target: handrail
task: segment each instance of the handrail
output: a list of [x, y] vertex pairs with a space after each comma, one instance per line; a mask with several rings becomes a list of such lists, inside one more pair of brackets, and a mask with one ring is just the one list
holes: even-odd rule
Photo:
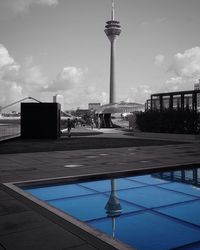
[[[0, 111], [2, 111], [2, 110], [14, 105], [21, 102], [26, 100], [29, 99], [33, 100], [39, 103], [43, 103], [35, 98], [28, 96], [30, 97], [26, 97], [19, 100], [3, 107], [0, 107]], [[61, 113], [67, 116], [75, 119], [77, 117], [75, 116], [74, 116], [69, 113], [67, 113], [61, 110]]]
[[1, 107], [1, 110], [5, 109], [16, 104], [28, 99], [31, 99], [37, 102], [41, 103], [42, 102], [32, 97], [26, 97], [10, 104], [3, 107]]

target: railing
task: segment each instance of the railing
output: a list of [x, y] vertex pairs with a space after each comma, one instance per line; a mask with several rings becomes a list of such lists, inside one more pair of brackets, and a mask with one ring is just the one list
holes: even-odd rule
[[20, 134], [20, 118], [18, 117], [0, 117], [0, 141], [10, 138], [19, 136]]

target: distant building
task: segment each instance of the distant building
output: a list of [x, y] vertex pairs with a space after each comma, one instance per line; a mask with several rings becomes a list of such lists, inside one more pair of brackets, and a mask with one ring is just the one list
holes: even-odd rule
[[96, 110], [102, 105], [99, 103], [88, 103], [88, 109], [91, 110]]
[[57, 93], [54, 97], [53, 95], [53, 102], [55, 103], [59, 103], [61, 106], [61, 110], [64, 110], [64, 97], [62, 95], [58, 94]]
[[109, 104], [103, 105], [96, 110], [96, 113], [103, 113], [101, 114], [107, 113], [114, 114], [118, 113], [122, 114], [127, 113], [131, 113], [140, 111], [144, 111], [145, 107], [144, 104], [128, 102], [121, 102], [119, 103], [113, 104]]
[[109, 128], [118, 126], [121, 127], [126, 126], [124, 122], [123, 123], [123, 118], [135, 114], [133, 113], [144, 111], [145, 107], [145, 105], [144, 104], [128, 102], [119, 102], [121, 103], [108, 104], [100, 106], [100, 108], [95, 111], [96, 115], [97, 118], [98, 116], [98, 124], [100, 124], [100, 127]]
[[74, 115], [78, 117], [82, 117], [86, 115], [91, 113], [91, 110], [87, 109], [83, 109], [77, 108], [77, 110], [73, 112], [73, 116]]

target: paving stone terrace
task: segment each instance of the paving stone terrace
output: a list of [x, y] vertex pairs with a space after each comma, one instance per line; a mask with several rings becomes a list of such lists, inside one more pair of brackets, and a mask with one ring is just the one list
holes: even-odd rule
[[70, 250], [121, 249], [116, 246], [112, 246], [79, 229], [68, 222], [46, 210], [39, 207], [25, 198], [6, 187], [3, 183], [16, 182], [41, 179], [63, 177], [86, 175], [108, 175], [112, 173], [118, 174], [124, 171], [146, 171], [157, 168], [157, 169], [190, 164], [200, 167], [200, 153], [199, 155], [200, 144], [198, 141], [188, 142], [146, 139], [134, 136], [121, 130], [110, 129], [92, 130], [85, 128], [73, 130], [72, 138], [68, 138], [65, 134], [58, 140], [23, 140], [18, 138], [6, 141], [0, 142], [0, 244], [0, 250]]

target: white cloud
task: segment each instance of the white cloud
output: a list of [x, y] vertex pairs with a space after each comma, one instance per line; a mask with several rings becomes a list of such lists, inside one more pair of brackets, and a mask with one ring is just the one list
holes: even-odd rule
[[184, 78], [190, 78], [188, 79], [200, 77], [200, 47], [195, 47], [185, 51], [183, 54], [179, 53], [174, 56], [174, 60], [172, 65], [172, 69], [177, 76], [180, 76]]
[[58, 4], [59, 0], [38, 0], [34, 2], [37, 2], [39, 4], [50, 5], [54, 5]]
[[14, 59], [10, 56], [7, 49], [1, 44], [0, 45], [0, 69], [5, 66], [12, 65], [14, 63]]
[[20, 67], [20, 68], [18, 71], [17, 80], [24, 86], [30, 85], [31, 87], [36, 89], [40, 88], [45, 85], [48, 79], [42, 74], [41, 69], [39, 65], [35, 65], [32, 57], [30, 57], [25, 60], [25, 61]]
[[41, 87], [45, 85], [48, 79], [43, 75], [39, 66], [34, 64], [32, 58], [26, 59], [24, 63], [20, 65], [15, 62], [14, 58], [11, 57], [7, 49], [0, 43], [0, 97], [1, 103], [0, 101], [0, 106], [4, 106], [10, 103], [25, 97], [28, 96], [32, 96], [36, 95]]
[[173, 73], [173, 76], [169, 79], [166, 82], [162, 88], [165, 91], [171, 91], [182, 90], [193, 89], [194, 85], [194, 84], [200, 77], [200, 47], [195, 47], [190, 49], [186, 50], [182, 53], [178, 53], [174, 56], [173, 61], [169, 69], [169, 71]]
[[56, 78], [50, 85], [45, 87], [43, 90], [48, 91], [52, 91], [50, 92], [57, 91], [63, 91], [70, 90], [74, 88], [79, 84], [81, 83], [87, 71], [87, 69], [83, 69], [75, 67], [69, 66], [71, 67], [64, 67], [62, 71], [58, 74]]
[[[13, 77], [19, 68], [17, 64], [16, 64], [14, 60], [9, 54], [8, 50], [1, 44], [0, 45], [0, 99], [1, 101], [0, 106], [3, 106], [11, 102], [16, 98], [14, 97], [21, 97], [21, 87], [17, 84], [15, 80], [13, 80]], [[7, 76], [11, 75], [10, 76], [10, 77]]]
[[157, 66], [161, 66], [164, 62], [165, 58], [165, 56], [161, 54], [160, 54], [156, 56], [155, 56], [154, 60], [154, 64]]
[[65, 105], [64, 105], [66, 109], [68, 108], [75, 107], [86, 108], [88, 103], [91, 102], [100, 102], [105, 104], [108, 100], [108, 94], [104, 92], [97, 90], [95, 84], [89, 84], [87, 80], [88, 69], [86, 68], [87, 69], [78, 68], [74, 66], [69, 66], [71, 67], [64, 67], [63, 69], [52, 82], [49, 86], [45, 86], [42, 90], [44, 92], [51, 93], [53, 94], [57, 93], [61, 94], [64, 98]]
[[152, 91], [150, 87], [151, 86], [145, 85], [140, 85], [136, 87], [132, 87], [130, 90], [129, 95], [126, 101], [130, 102], [145, 103], [148, 98], [149, 100], [151, 93], [152, 95]]
[[82, 85], [82, 87], [71, 89], [73, 90], [69, 91], [62, 92], [63, 97], [64, 95], [65, 105], [65, 109], [69, 109], [73, 107], [74, 108], [78, 107], [83, 108], [87, 108], [89, 102], [99, 102], [102, 104], [104, 104], [108, 102], [108, 94], [104, 92], [100, 92], [95, 89], [94, 92], [93, 92], [89, 94], [86, 87], [86, 89], [84, 89]]
[[15, 15], [26, 12], [30, 7], [35, 5], [50, 6], [54, 6], [58, 4], [59, 2], [59, 0], [1, 0], [0, 3], [0, 10], [1, 18], [8, 18], [14, 15]]
[[74, 67], [64, 67], [58, 75], [51, 82], [48, 86], [49, 80], [43, 73], [40, 66], [35, 64], [32, 57], [26, 58], [23, 63], [20, 64], [15, 61], [13, 57], [11, 57], [7, 49], [0, 43], [0, 106], [5, 106], [11, 103], [28, 96], [31, 96], [42, 101], [52, 101], [53, 95], [57, 94], [61, 94], [64, 99], [66, 109], [77, 108], [75, 107], [87, 108], [87, 104], [90, 102], [99, 102], [104, 103], [108, 102], [108, 94], [99, 89], [93, 84], [89, 84], [87, 80], [88, 70], [86, 67], [85, 69]]

